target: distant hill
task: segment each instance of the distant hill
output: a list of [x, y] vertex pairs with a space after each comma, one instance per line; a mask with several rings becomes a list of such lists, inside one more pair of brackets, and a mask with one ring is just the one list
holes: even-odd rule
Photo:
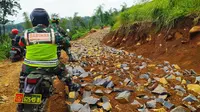
[[[21, 32], [19, 33], [23, 32], [24, 28], [25, 29], [23, 25], [25, 23], [23, 22], [16, 24], [10, 24], [6, 25], [6, 33], [8, 33], [14, 28], [16, 28]], [[91, 17], [87, 16], [83, 17], [82, 18], [83, 22], [87, 25], [88, 25]], [[72, 21], [68, 21], [67, 25], [66, 23], [67, 28], [71, 28], [72, 26]], [[99, 20], [97, 20], [96, 19], [95, 24], [99, 24]]]
[[6, 33], [9, 33], [13, 28], [17, 28], [18, 29], [20, 33], [24, 30], [23, 21], [22, 23], [14, 24], [12, 24], [6, 25]]

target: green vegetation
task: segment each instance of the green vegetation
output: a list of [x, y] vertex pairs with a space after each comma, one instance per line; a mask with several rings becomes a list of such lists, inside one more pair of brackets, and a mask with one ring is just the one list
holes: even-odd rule
[[[3, 30], [3, 34], [5, 37], [5, 25], [10, 22], [12, 22], [6, 18], [8, 17], [6, 16], [10, 15], [12, 16], [16, 14], [18, 9], [21, 9], [20, 4], [19, 5], [18, 0], [1, 0], [0, 5], [1, 9], [0, 7], [0, 37], [2, 34], [2, 28]], [[4, 41], [2, 40], [4, 39], [0, 38], [0, 42]]]
[[72, 39], [75, 40], [86, 35], [89, 31], [88, 30], [84, 30], [82, 31], [77, 31], [73, 36], [72, 34]]
[[183, 17], [187, 16], [194, 13], [199, 13], [200, 11], [200, 0], [151, 0], [153, 1], [142, 3], [144, 4], [140, 4], [133, 6], [127, 10], [124, 10], [126, 11], [120, 13], [117, 18], [117, 21], [113, 27], [113, 29], [117, 29], [118, 28], [122, 25], [126, 25], [135, 23], [143, 21], [147, 21], [155, 23], [158, 27], [160, 29], [164, 27], [168, 27], [169, 28], [173, 27], [176, 20]]
[[11, 21], [7, 19], [8, 15], [11, 15], [12, 16], [16, 14], [18, 12], [16, 11], [21, 9], [20, 5], [17, 0], [1, 0], [0, 5], [1, 9], [0, 7], [0, 60], [7, 58], [9, 56], [9, 52], [11, 47], [11, 41], [8, 35], [6, 35], [6, 30], [5, 25], [13, 21]]
[[9, 52], [11, 48], [11, 40], [8, 35], [6, 35], [3, 37], [0, 38], [4, 38], [2, 42], [0, 44], [0, 60], [7, 59], [5, 58], [9, 57]]
[[25, 30], [26, 29], [32, 28], [32, 25], [29, 18], [27, 13], [25, 11], [23, 14], [24, 18], [24, 22], [25, 20], [23, 27], [24, 25]]
[[108, 11], [104, 11], [103, 6], [103, 5], [98, 6], [95, 10], [95, 12], [93, 16], [91, 17], [82, 17], [78, 16], [78, 13], [74, 13], [74, 16], [72, 17], [66, 18], [62, 18], [60, 24], [60, 26], [64, 29], [70, 29], [70, 34], [69, 34], [72, 38], [74, 40], [84, 36], [92, 29], [95, 29], [104, 28], [104, 26], [110, 26], [112, 27], [116, 21], [116, 18], [119, 13], [125, 11], [127, 9], [127, 5], [124, 2], [124, 4], [120, 6], [123, 8], [119, 11], [116, 9], [114, 8], [113, 10], [112, 8]]

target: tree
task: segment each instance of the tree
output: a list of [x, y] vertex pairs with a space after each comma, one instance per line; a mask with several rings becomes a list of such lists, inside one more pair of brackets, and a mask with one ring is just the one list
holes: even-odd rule
[[24, 25], [25, 29], [33, 28], [32, 27], [32, 25], [29, 18], [27, 13], [25, 11], [23, 14], [24, 18], [24, 22], [25, 20], [23, 27]]
[[127, 8], [127, 4], [125, 2], [120, 6], [122, 7], [121, 12], [124, 12]]
[[104, 25], [104, 20], [103, 9], [103, 5], [99, 5], [101, 6], [98, 6], [96, 10], [95, 15], [99, 20], [100, 18], [100, 25], [102, 29]]
[[88, 26], [89, 30], [91, 30], [94, 25], [95, 27], [96, 16], [92, 16], [89, 21]]
[[60, 27], [62, 27], [65, 31], [67, 28], [67, 20], [68, 22], [67, 18], [62, 18], [60, 21], [60, 25], [59, 23]]
[[106, 11], [103, 13], [104, 25], [109, 25], [112, 18], [111, 19], [111, 14], [107, 11]]
[[0, 10], [0, 15], [1, 21], [0, 22], [2, 23], [0, 23], [3, 27], [3, 33], [5, 36], [5, 24], [9, 22], [9, 20], [7, 18], [8, 15], [11, 15], [12, 16], [17, 14], [19, 12], [17, 11], [18, 9], [21, 10], [21, 7], [19, 3], [18, 4], [18, 0], [1, 0], [0, 5], [1, 9]]
[[73, 22], [72, 22], [74, 27], [76, 28], [74, 29], [77, 29], [81, 27], [82, 28], [87, 29], [87, 27], [83, 20], [80, 16], [79, 17], [77, 12], [76, 12], [74, 13]]

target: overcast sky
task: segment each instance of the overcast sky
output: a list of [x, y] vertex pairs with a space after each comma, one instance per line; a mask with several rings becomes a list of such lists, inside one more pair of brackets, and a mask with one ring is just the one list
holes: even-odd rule
[[73, 16], [74, 12], [78, 12], [78, 15], [83, 16], [90, 16], [94, 13], [94, 9], [96, 9], [96, 7], [102, 4], [104, 4], [104, 9], [107, 10], [111, 8], [111, 7], [114, 8], [120, 9], [120, 5], [124, 3], [126, 3], [128, 6], [129, 7], [136, 3], [136, 1], [141, 1], [139, 0], [19, 0], [19, 4], [20, 3], [22, 8], [17, 15], [17, 16], [10, 17], [8, 18], [15, 21], [15, 23], [23, 22], [22, 12], [28, 12], [29, 15], [33, 9], [36, 8], [42, 8], [46, 9], [49, 14], [56, 13], [57, 13], [62, 17], [68, 17]]

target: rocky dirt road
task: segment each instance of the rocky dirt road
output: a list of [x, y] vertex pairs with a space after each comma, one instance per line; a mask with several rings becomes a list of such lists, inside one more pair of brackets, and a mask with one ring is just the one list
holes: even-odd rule
[[[80, 91], [67, 93], [70, 97], [65, 101], [63, 96], [64, 92], [64, 86], [61, 82], [55, 83], [56, 87], [60, 89], [60, 94], [51, 99], [51, 112], [62, 112], [66, 111], [65, 108], [59, 109], [67, 104], [71, 106], [71, 111], [86, 112], [101, 112], [105, 111], [120, 112], [169, 112], [192, 112], [190, 111], [198, 112], [200, 107], [200, 75], [193, 70], [183, 70], [177, 65], [167, 61], [156, 63], [147, 58], [137, 54], [111, 48], [103, 45], [101, 41], [105, 35], [110, 31], [106, 28], [93, 33], [92, 33], [85, 37], [76, 41], [73, 41], [72, 50], [79, 62], [73, 63], [66, 63], [66, 69], [68, 69], [69, 73], [73, 77], [74, 81], [79, 83], [83, 86]], [[4, 112], [15, 112], [15, 105], [13, 102], [13, 98], [14, 94], [17, 90], [19, 72], [21, 67], [21, 62], [12, 64], [7, 61], [0, 63], [0, 109]], [[67, 59], [66, 55], [62, 53], [63, 61]]]

